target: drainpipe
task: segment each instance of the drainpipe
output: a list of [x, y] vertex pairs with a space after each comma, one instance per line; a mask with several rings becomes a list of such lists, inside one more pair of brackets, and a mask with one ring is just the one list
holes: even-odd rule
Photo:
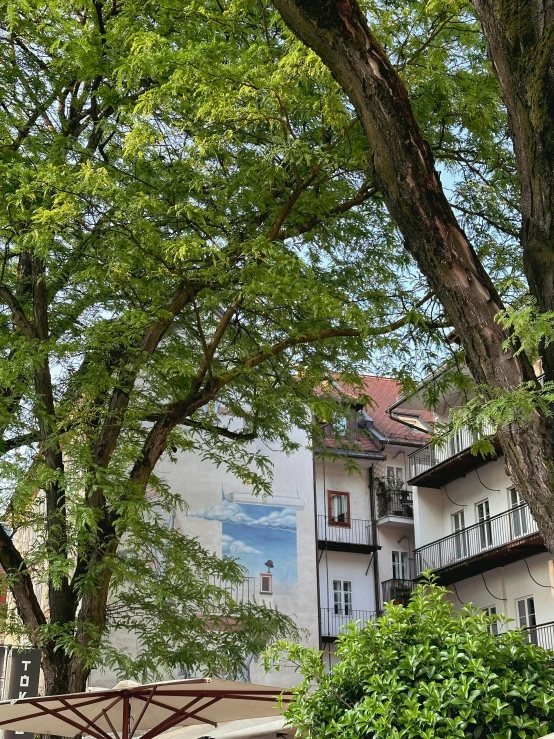
[[[374, 544], [377, 545], [377, 534], [374, 489], [374, 468], [372, 463], [368, 470], [368, 483], [372, 531], [372, 535], [374, 538]], [[378, 555], [378, 550], [375, 550], [373, 557], [374, 594], [375, 602], [375, 607], [377, 612], [381, 611], [380, 604], [381, 604], [380, 589]]]
[[322, 649], [321, 609], [320, 600], [320, 583], [319, 564], [318, 529], [317, 491], [316, 462], [314, 453], [312, 452], [313, 486], [314, 508], [314, 524], [315, 546], [316, 583], [317, 597], [317, 611], [318, 639], [319, 649]]

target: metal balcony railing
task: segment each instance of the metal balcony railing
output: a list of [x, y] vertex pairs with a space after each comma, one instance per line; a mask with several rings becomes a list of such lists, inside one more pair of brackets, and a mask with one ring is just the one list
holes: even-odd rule
[[528, 632], [529, 641], [535, 644], [551, 651], [554, 651], [554, 622], [548, 622], [548, 623], [526, 628], [527, 633]]
[[344, 522], [335, 522], [327, 516], [323, 515], [317, 515], [318, 540], [350, 545], [354, 545], [373, 546], [375, 542], [374, 524], [368, 520], [347, 518]]
[[414, 580], [408, 579], [391, 579], [382, 582], [382, 586], [383, 604], [391, 601], [396, 604], [407, 605], [410, 599], [413, 590], [415, 586]]
[[242, 583], [236, 584], [225, 581], [214, 575], [212, 575], [207, 578], [207, 584], [218, 587], [226, 591], [235, 602], [245, 603], [251, 600], [256, 594], [256, 577], [247, 576]]
[[359, 622], [359, 626], [362, 627], [368, 623], [376, 619], [378, 614], [374, 611], [360, 610], [352, 609], [348, 607], [344, 608], [321, 608], [321, 634], [323, 638], [333, 638], [338, 636], [340, 630], [352, 622]]
[[469, 450], [478, 439], [489, 435], [493, 435], [494, 431], [493, 426], [485, 426], [481, 434], [464, 427], [460, 429], [450, 438], [444, 440], [441, 445], [440, 441], [433, 444], [429, 444], [417, 450], [408, 456], [409, 464], [409, 479], [416, 477], [441, 464], [463, 452]]
[[378, 518], [389, 516], [396, 516], [408, 518], [413, 518], [413, 502], [412, 493], [406, 489], [395, 486], [388, 486], [386, 479], [378, 481], [376, 497]]
[[489, 550], [505, 545], [511, 542], [538, 532], [538, 528], [526, 504], [522, 504], [507, 511], [487, 519], [419, 548], [414, 551], [416, 570], [419, 573], [429, 569], [438, 570], [458, 562], [484, 553]]

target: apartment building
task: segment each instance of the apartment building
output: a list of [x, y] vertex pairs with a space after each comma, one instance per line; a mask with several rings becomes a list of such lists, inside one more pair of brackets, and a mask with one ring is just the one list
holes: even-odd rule
[[[350, 621], [370, 621], [377, 615], [385, 601], [406, 602], [413, 586], [414, 517], [412, 491], [407, 483], [409, 454], [429, 441], [427, 420], [430, 415], [423, 410], [409, 413], [413, 427], [409, 428], [387, 414], [386, 409], [398, 397], [399, 387], [395, 379], [367, 376], [363, 378], [363, 393], [371, 397], [374, 404], [363, 407], [352, 396], [351, 413], [337, 439], [337, 429], [326, 423], [321, 449], [314, 449], [314, 481], [316, 502], [320, 622], [321, 645], [328, 655], [333, 652], [332, 645], [340, 629]], [[324, 446], [333, 452], [332, 456], [321, 455]]]
[[[272, 495], [264, 500], [253, 495], [250, 488], [224, 468], [190, 453], [179, 455], [177, 462], [162, 460], [155, 471], [187, 504], [187, 511], [176, 511], [170, 523], [185, 535], [197, 537], [201, 544], [220, 555], [236, 557], [249, 571], [245, 586], [232, 593], [237, 597], [258, 599], [288, 614], [305, 633], [305, 644], [331, 651], [340, 629], [350, 621], [372, 621], [386, 599], [405, 600], [411, 588], [414, 539], [412, 491], [406, 484], [408, 454], [428, 441], [427, 428], [409, 429], [386, 414], [385, 409], [398, 397], [399, 387], [395, 380], [366, 376], [361, 392], [375, 400], [370, 408], [357, 401], [356, 394], [346, 401], [346, 418], [338, 425], [324, 424], [324, 438], [319, 448], [313, 449], [311, 441], [298, 429], [293, 434], [300, 447], [292, 456], [254, 441], [251, 445], [269, 458], [273, 471]], [[279, 673], [264, 675], [255, 655], [246, 655], [244, 680], [288, 686], [299, 679], [293, 666], [284, 665]], [[96, 673], [90, 678], [93, 685], [111, 684], [114, 675]], [[119, 638], [122, 645], [133, 651], [133, 634]], [[414, 423], [430, 414], [409, 412]]]
[[[489, 613], [504, 614], [513, 621], [501, 628], [528, 627], [530, 640], [549, 648], [554, 648], [554, 564], [528, 508], [507, 475], [500, 443], [493, 437], [495, 453], [487, 457], [475, 456], [470, 451], [477, 437], [467, 429], [461, 429], [441, 446], [426, 445], [408, 454], [408, 481], [414, 492], [414, 526], [415, 544], [414, 557], [415, 575], [432, 568], [440, 582], [449, 588], [453, 602], [458, 606], [469, 602]], [[463, 398], [456, 391], [444, 392], [434, 416], [436, 421], [447, 424], [453, 409], [463, 405]], [[395, 418], [399, 407], [403, 415], [407, 406], [414, 412], [424, 407], [423, 393], [421, 388], [414, 396], [401, 398], [389, 407], [389, 414]]]

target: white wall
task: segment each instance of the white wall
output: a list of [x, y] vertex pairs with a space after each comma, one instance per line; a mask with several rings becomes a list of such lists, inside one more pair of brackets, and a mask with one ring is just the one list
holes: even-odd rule
[[443, 491], [431, 488], [417, 487], [413, 491], [414, 507], [414, 531], [415, 547], [418, 548], [430, 542], [441, 538], [445, 535], [444, 528], [443, 508], [445, 496]]
[[542, 553], [527, 558], [528, 570], [524, 560], [515, 562], [501, 568], [496, 568], [480, 575], [463, 580], [455, 584], [455, 590], [451, 585], [452, 599], [457, 609], [461, 607], [460, 600], [464, 603], [472, 602], [478, 609], [493, 605], [497, 607], [497, 614], [503, 613], [516, 621], [509, 625], [509, 629], [517, 626], [516, 599], [532, 596], [534, 600], [537, 624], [547, 623], [554, 620], [554, 565], [550, 553]]
[[[397, 526], [390, 524], [378, 526], [378, 544], [383, 548], [378, 552], [379, 574], [379, 578], [381, 582], [388, 580], [393, 578], [392, 563], [392, 551], [407, 552], [411, 565], [413, 560], [414, 540], [414, 533], [413, 526], [401, 525], [403, 526]], [[408, 572], [408, 579], [416, 573]]]
[[370, 462], [362, 459], [356, 461], [359, 467], [359, 472], [349, 473], [341, 460], [317, 459], [315, 465], [317, 504], [317, 515], [328, 515], [328, 501], [327, 492], [330, 490], [350, 493], [350, 514], [352, 519], [370, 520], [371, 514], [370, 507], [368, 469]]
[[349, 581], [352, 583], [352, 610], [376, 611], [374, 592], [373, 568], [370, 554], [328, 551], [320, 552], [321, 557], [319, 565], [320, 581], [320, 600], [321, 608], [333, 608], [333, 580]]
[[466, 528], [477, 523], [476, 504], [487, 498], [491, 517], [507, 511], [509, 507], [509, 496], [508, 491], [513, 485], [506, 473], [503, 457], [486, 464], [447, 484], [444, 489], [434, 489], [419, 487], [415, 496], [415, 507], [416, 546], [418, 547], [452, 534], [452, 514], [463, 509]]

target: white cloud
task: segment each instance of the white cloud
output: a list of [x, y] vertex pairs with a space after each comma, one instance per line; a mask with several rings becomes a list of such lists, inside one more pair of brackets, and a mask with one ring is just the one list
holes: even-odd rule
[[295, 509], [289, 507], [278, 510], [273, 510], [268, 506], [269, 513], [259, 518], [254, 518], [247, 513], [240, 505], [226, 500], [223, 501], [210, 507], [190, 512], [189, 516], [224, 522], [239, 523], [249, 526], [292, 530], [296, 529], [296, 514]]
[[263, 527], [286, 529], [296, 529], [296, 514], [294, 509], [290, 508], [285, 508], [278, 511], [273, 511], [267, 515], [256, 520], [248, 525], [253, 525]]
[[222, 535], [222, 553], [225, 555], [238, 556], [242, 554], [262, 554], [262, 552], [246, 544], [242, 540], [237, 540], [228, 535]]
[[241, 507], [237, 504], [225, 500], [220, 503], [214, 505], [209, 508], [200, 509], [189, 513], [189, 515], [210, 520], [215, 520], [225, 522], [241, 523], [250, 525], [250, 523], [253, 519], [243, 511]]

